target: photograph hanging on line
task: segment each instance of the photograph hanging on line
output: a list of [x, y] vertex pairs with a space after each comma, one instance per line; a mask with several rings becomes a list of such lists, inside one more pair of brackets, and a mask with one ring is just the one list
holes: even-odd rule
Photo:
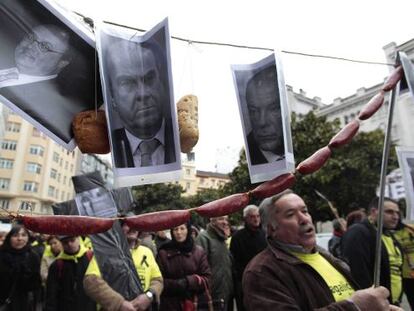
[[117, 208], [110, 191], [106, 190], [107, 189], [101, 187], [97, 187], [90, 190], [86, 191], [76, 194], [75, 200], [79, 215], [85, 216], [98, 217], [109, 218], [117, 216]]
[[102, 103], [102, 97], [95, 78], [98, 74], [98, 70], [95, 64], [95, 52], [93, 35], [71, 17], [65, 16], [65, 12], [54, 3], [43, 0], [39, 2], [22, 0], [0, 0], [0, 101], [66, 149], [71, 150], [76, 146], [71, 126], [72, 121], [75, 115], [82, 111], [93, 109]]
[[402, 91], [407, 88], [411, 94], [411, 96], [414, 101], [414, 66], [413, 64], [405, 53], [400, 51], [398, 54], [399, 54], [399, 60], [401, 63], [403, 67], [404, 73], [404, 77], [400, 83], [405, 85], [401, 85], [401, 91]]
[[173, 91], [168, 20], [166, 19], [143, 35], [132, 29], [102, 23], [97, 28], [97, 45], [100, 63], [102, 83], [108, 122], [112, 156], [116, 186], [129, 186], [178, 180], [181, 172], [181, 162], [177, 119]]
[[404, 184], [407, 210], [406, 211], [406, 218], [409, 222], [414, 220], [414, 147], [396, 147], [397, 154], [400, 168], [402, 172]]
[[272, 179], [294, 169], [294, 160], [290, 126], [290, 119], [285, 85], [281, 63], [276, 52], [253, 64], [237, 65], [231, 66], [238, 102], [239, 110], [244, 134], [245, 148], [251, 182], [255, 183]]

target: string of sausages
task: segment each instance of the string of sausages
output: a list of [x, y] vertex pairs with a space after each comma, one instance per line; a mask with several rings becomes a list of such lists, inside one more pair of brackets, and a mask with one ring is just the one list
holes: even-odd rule
[[295, 174], [307, 175], [318, 171], [330, 158], [332, 151], [349, 143], [358, 132], [361, 121], [368, 119], [378, 111], [383, 104], [385, 93], [393, 89], [401, 79], [403, 75], [403, 66], [398, 66], [388, 77], [379, 93], [372, 97], [370, 101], [365, 105], [359, 114], [357, 119], [349, 123], [336, 134], [325, 147], [321, 148], [298, 165], [294, 173], [287, 173], [265, 182], [248, 192], [235, 194], [210, 202], [198, 207], [185, 210], [172, 210], [162, 211], [121, 218], [103, 218], [83, 216], [67, 215], [41, 216], [14, 214], [8, 212], [9, 216], [20, 221], [30, 230], [41, 233], [59, 235], [86, 235], [104, 232], [110, 229], [116, 219], [122, 219], [130, 227], [142, 231], [158, 231], [168, 229], [182, 224], [190, 220], [192, 210], [203, 217], [217, 217], [230, 214], [239, 211], [248, 205], [251, 197], [262, 199], [277, 194], [294, 185], [296, 179]]

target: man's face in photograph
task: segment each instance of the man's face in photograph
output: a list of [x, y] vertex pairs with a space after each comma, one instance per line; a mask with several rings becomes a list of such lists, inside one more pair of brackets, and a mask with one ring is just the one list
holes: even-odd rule
[[277, 82], [276, 80], [275, 67], [270, 67], [258, 73], [248, 82], [246, 92], [246, 100], [252, 128], [253, 135], [260, 149], [274, 153], [283, 152], [283, 136], [282, 123], [279, 99], [276, 89]]
[[17, 46], [15, 50], [15, 58], [16, 66], [20, 73], [39, 76], [46, 76], [56, 74], [67, 65], [69, 62], [63, 59], [63, 56], [69, 48], [69, 34], [54, 25], [41, 25], [32, 29], [32, 31], [26, 34]]
[[135, 43], [126, 41], [120, 41], [110, 48], [108, 62], [110, 80], [113, 97], [113, 105], [123, 122], [126, 129], [134, 135], [142, 139], [147, 139], [152, 137], [157, 133], [161, 126], [163, 117], [163, 112], [162, 107], [165, 90], [160, 79], [160, 73], [156, 64], [156, 60], [152, 51]]

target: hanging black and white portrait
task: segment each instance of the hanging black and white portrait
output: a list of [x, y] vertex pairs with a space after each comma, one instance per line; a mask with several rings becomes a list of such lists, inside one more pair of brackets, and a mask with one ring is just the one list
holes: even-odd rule
[[405, 52], [399, 52], [399, 59], [403, 67], [404, 73], [404, 77], [401, 82], [401, 91], [402, 91], [407, 88], [411, 94], [411, 95], [414, 100], [414, 66], [413, 64], [408, 57]]
[[400, 169], [401, 169], [404, 183], [406, 203], [407, 203], [407, 211], [406, 216], [407, 220], [412, 221], [414, 220], [414, 147], [398, 147], [396, 148]]
[[102, 24], [98, 29], [98, 48], [102, 71], [102, 76], [108, 119], [111, 144], [112, 157], [115, 170], [117, 185], [124, 186], [172, 180], [176, 179], [176, 171], [181, 168], [177, 120], [173, 95], [168, 27], [167, 19], [143, 35], [134, 30]]
[[256, 63], [245, 65], [232, 65], [232, 71], [239, 105], [239, 109], [244, 133], [246, 156], [248, 161], [250, 176], [252, 183], [268, 180], [286, 172], [294, 166], [289, 121], [289, 116], [287, 106], [286, 93], [281, 66], [274, 53]]
[[73, 117], [78, 113], [85, 110], [94, 109], [96, 104], [102, 102], [100, 93], [96, 91], [101, 88], [95, 84], [95, 75], [98, 71], [95, 65], [95, 49], [92, 35], [86, 32], [86, 28], [81, 31], [76, 24], [66, 17], [59, 7], [44, 0], [40, 2], [21, 0], [0, 0], [0, 102], [6, 105], [60, 144], [70, 150], [75, 147], [71, 125]]

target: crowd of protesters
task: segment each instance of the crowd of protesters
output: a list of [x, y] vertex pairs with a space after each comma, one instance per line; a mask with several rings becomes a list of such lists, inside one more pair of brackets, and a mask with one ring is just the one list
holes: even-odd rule
[[196, 228], [189, 222], [173, 228], [168, 232], [142, 233], [130, 228], [125, 223], [121, 223], [143, 291], [133, 301], [128, 301], [105, 282], [93, 253], [93, 246], [88, 238], [73, 236], [53, 236], [34, 234], [18, 223], [5, 235], [0, 248], [0, 310], [155, 310], [192, 310], [295, 310], [397, 310], [404, 290], [412, 308], [414, 296], [414, 228], [402, 222], [396, 201], [386, 198], [384, 202], [384, 229], [382, 240], [380, 287], [373, 288], [376, 226], [378, 215], [378, 198], [368, 206], [367, 213], [355, 210], [344, 219], [333, 220], [333, 236], [329, 244], [329, 252], [316, 245], [315, 229], [305, 203], [300, 197], [289, 190], [272, 197], [264, 199], [260, 206], [250, 205], [243, 210], [244, 226], [235, 232], [231, 231], [228, 216], [212, 218], [205, 229]]

